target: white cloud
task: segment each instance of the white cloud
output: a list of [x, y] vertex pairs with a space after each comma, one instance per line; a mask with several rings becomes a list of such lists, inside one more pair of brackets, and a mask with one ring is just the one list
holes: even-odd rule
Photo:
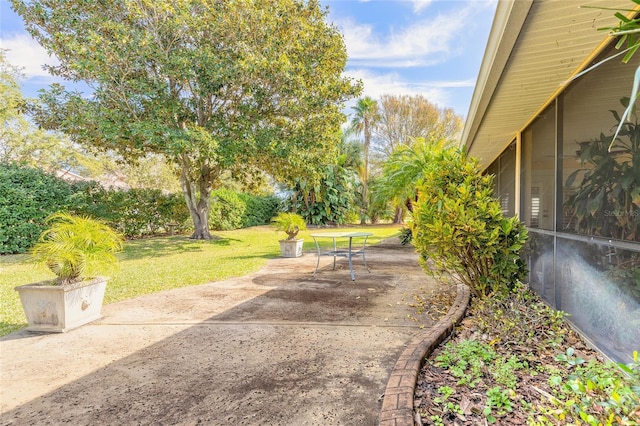
[[9, 63], [20, 68], [27, 79], [49, 80], [54, 78], [43, 69], [43, 64], [55, 65], [58, 63], [57, 59], [48, 55], [45, 49], [39, 45], [36, 41], [27, 34], [16, 34], [0, 39], [0, 47], [6, 50], [6, 57]]
[[377, 74], [364, 69], [346, 71], [345, 74], [352, 78], [361, 80], [363, 83], [363, 91], [362, 96], [367, 96], [376, 99], [385, 94], [404, 95], [423, 95], [431, 102], [438, 104], [443, 104], [447, 97], [445, 89], [452, 85], [441, 82], [432, 83], [423, 81], [415, 83], [404, 80], [399, 74], [395, 73]]
[[451, 44], [455, 34], [461, 32], [460, 23], [464, 21], [470, 10], [465, 8], [455, 10], [449, 15], [439, 15], [429, 19], [422, 19], [415, 21], [399, 31], [392, 29], [384, 38], [375, 33], [373, 25], [363, 24], [358, 24], [352, 19], [343, 20], [336, 23], [343, 33], [349, 57], [350, 64], [358, 66], [399, 67], [409, 67], [422, 66], [441, 62], [447, 59], [453, 50]]
[[414, 13], [418, 13], [422, 10], [429, 6], [432, 2], [434, 0], [412, 0]]

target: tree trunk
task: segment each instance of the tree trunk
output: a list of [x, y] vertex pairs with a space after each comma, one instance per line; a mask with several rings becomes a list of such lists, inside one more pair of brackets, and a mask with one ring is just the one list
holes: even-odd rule
[[[210, 196], [212, 185], [205, 170], [200, 171], [198, 183], [189, 181], [189, 162], [183, 154], [181, 165], [181, 173], [180, 180], [184, 197], [194, 225], [194, 231], [190, 239], [207, 240], [212, 239], [208, 225], [210, 206]], [[200, 191], [196, 191], [196, 183], [199, 190]]]
[[404, 213], [404, 209], [401, 207], [397, 207], [395, 212], [393, 224], [404, 224], [404, 219], [403, 221]]
[[205, 240], [212, 239], [209, 229], [208, 222], [209, 216], [210, 202], [209, 200], [210, 190], [206, 195], [200, 194], [200, 198], [197, 203], [195, 210], [190, 209], [191, 216], [194, 223], [194, 231], [190, 238], [192, 239]]
[[366, 224], [366, 217], [368, 209], [368, 179], [369, 157], [370, 136], [370, 132], [368, 120], [365, 117], [364, 124], [364, 170], [363, 177], [362, 204], [361, 225]]

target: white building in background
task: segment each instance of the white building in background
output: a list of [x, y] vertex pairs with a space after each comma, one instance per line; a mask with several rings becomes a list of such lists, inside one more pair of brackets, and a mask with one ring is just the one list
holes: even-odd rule
[[479, 159], [486, 172], [495, 174], [496, 195], [500, 197], [505, 214], [519, 216], [529, 228], [530, 239], [526, 253], [529, 269], [529, 284], [552, 306], [569, 314], [569, 320], [604, 353], [618, 361], [628, 361], [633, 350], [640, 350], [640, 128], [632, 116], [610, 153], [606, 150], [620, 121], [615, 113], [622, 115], [624, 98], [630, 96], [635, 71], [640, 65], [640, 51], [625, 65], [618, 56], [580, 75], [582, 71], [618, 53], [614, 46], [616, 40], [597, 28], [616, 26], [617, 21], [611, 8], [627, 11], [635, 5], [629, 0], [500, 0], [461, 141], [469, 155]]

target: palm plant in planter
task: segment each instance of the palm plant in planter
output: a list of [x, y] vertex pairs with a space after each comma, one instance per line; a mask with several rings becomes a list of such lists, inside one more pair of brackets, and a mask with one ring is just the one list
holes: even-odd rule
[[302, 255], [303, 239], [296, 239], [298, 232], [306, 229], [306, 223], [303, 217], [295, 213], [286, 212], [282, 212], [270, 220], [277, 231], [283, 231], [287, 234], [287, 238], [278, 242], [280, 242], [281, 252], [283, 257], [299, 257]]
[[31, 253], [36, 261], [42, 261], [56, 275], [57, 279], [17, 287], [29, 326], [28, 331], [63, 332], [100, 318], [102, 303], [106, 286], [107, 278], [97, 275], [116, 263], [115, 253], [123, 248], [123, 238], [103, 222], [86, 217], [75, 216], [61, 212], [48, 217], [50, 227], [42, 233], [38, 242], [33, 248]]

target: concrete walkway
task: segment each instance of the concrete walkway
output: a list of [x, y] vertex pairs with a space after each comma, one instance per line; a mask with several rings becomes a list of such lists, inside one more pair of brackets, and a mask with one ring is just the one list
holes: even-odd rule
[[260, 272], [238, 278], [154, 294], [104, 306], [102, 320], [64, 334], [41, 335], [20, 331], [0, 339], [1, 425], [198, 425], [377, 425], [382, 396], [397, 358], [423, 325], [433, 325], [428, 318], [413, 321], [412, 295], [421, 289], [428, 294], [437, 290], [437, 284], [420, 269], [413, 249], [392, 241], [367, 249], [368, 274], [360, 259], [354, 259], [356, 282], [350, 280], [347, 260], [341, 259], [333, 272], [330, 258], [322, 258], [319, 274], [312, 278], [317, 256], [313, 252], [296, 259], [272, 259]]

